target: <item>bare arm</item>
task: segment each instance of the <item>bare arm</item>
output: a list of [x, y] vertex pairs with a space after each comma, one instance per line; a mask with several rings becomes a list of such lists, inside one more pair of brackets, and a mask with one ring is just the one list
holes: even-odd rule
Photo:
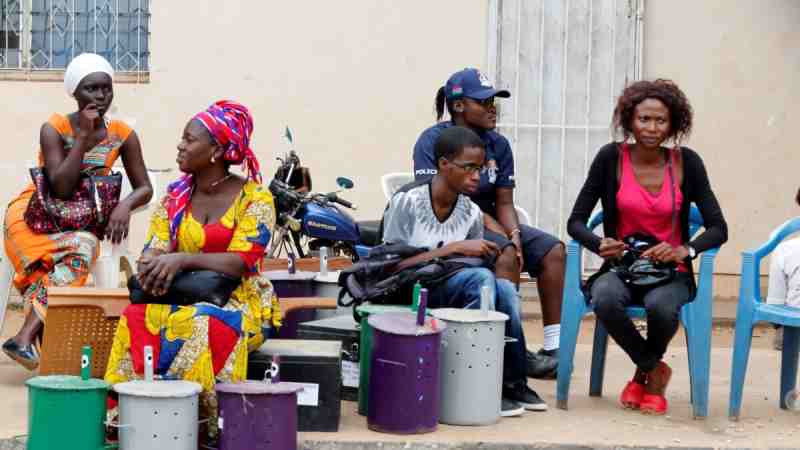
[[73, 195], [78, 185], [84, 155], [107, 137], [107, 131], [95, 105], [90, 103], [79, 114], [79, 128], [76, 132], [73, 147], [67, 152], [58, 131], [47, 123], [42, 126], [40, 133], [40, 141], [46, 174], [55, 198], [68, 199]]
[[145, 205], [151, 200], [153, 193], [152, 186], [144, 163], [140, 141], [137, 134], [132, 131], [121, 148], [122, 158], [126, 173], [130, 180], [133, 191], [124, 199], [120, 200], [120, 205], [124, 205], [130, 210], [134, 210], [139, 207]]
[[513, 188], [497, 188], [495, 201], [497, 213], [497, 218], [499, 222], [505, 230], [504, 234], [509, 235], [514, 230], [519, 229], [518, 217], [514, 206], [513, 193]]
[[484, 226], [488, 229], [496, 233], [506, 236], [508, 235], [504, 227], [488, 214], [483, 214]]
[[106, 234], [115, 244], [120, 242], [127, 237], [129, 229], [131, 212], [137, 208], [148, 203], [152, 197], [153, 191], [144, 163], [139, 139], [135, 132], [132, 131], [120, 149], [127, 176], [130, 180], [133, 190], [126, 198], [121, 200], [110, 216]]

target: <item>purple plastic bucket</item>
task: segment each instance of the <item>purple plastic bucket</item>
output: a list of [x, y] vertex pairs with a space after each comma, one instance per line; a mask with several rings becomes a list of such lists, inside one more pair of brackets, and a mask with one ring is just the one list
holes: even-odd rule
[[255, 381], [246, 381], [241, 383], [225, 383], [216, 385], [215, 389], [218, 395], [220, 440], [218, 450], [297, 450], [297, 392], [303, 388], [295, 383], [275, 383]]
[[[280, 299], [291, 301], [292, 297], [316, 297], [316, 284], [314, 280], [317, 276], [317, 272], [301, 271], [291, 274], [286, 270], [265, 271], [264, 273], [272, 283], [275, 291], [275, 295]], [[293, 339], [297, 337], [297, 327], [299, 323], [315, 320], [315, 310], [295, 310], [283, 317], [282, 325], [275, 337], [285, 339]]]
[[440, 410], [440, 375], [439, 371], [441, 336], [446, 324], [434, 318], [426, 318], [423, 325], [417, 325], [417, 313], [397, 312], [373, 315], [368, 318], [369, 325], [373, 330], [373, 335], [369, 387], [368, 427], [374, 431], [397, 434], [415, 434], [431, 432], [436, 429]]

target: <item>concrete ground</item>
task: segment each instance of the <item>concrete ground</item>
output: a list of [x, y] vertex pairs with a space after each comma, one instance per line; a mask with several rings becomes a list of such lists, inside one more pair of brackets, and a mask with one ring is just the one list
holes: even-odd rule
[[[616, 404], [618, 394], [633, 372], [633, 365], [616, 345], [609, 346], [604, 398], [591, 398], [587, 394], [593, 320], [586, 320], [583, 325], [576, 358], [569, 411], [555, 409], [555, 381], [531, 380], [531, 384], [551, 406], [550, 411], [542, 413], [527, 412], [523, 417], [503, 419], [497, 425], [482, 427], [459, 427], [442, 425], [435, 433], [416, 436], [396, 436], [368, 431], [365, 417], [357, 416], [355, 403], [344, 401], [339, 433], [300, 433], [301, 448], [358, 450], [367, 448], [398, 449], [402, 448], [477, 449], [567, 448], [666, 447], [744, 448], [800, 448], [800, 412], [781, 411], [777, 406], [780, 354], [771, 349], [772, 329], [756, 329], [750, 362], [741, 421], [731, 423], [727, 418], [732, 329], [715, 325], [713, 338], [710, 417], [705, 420], [692, 420], [691, 415], [684, 337], [677, 335], [665, 359], [675, 370], [668, 394], [671, 407], [668, 416], [651, 417], [620, 409]], [[0, 354], [0, 396], [3, 400], [0, 410], [0, 450], [25, 448], [7, 439], [27, 432], [27, 401], [24, 381], [33, 375]], [[528, 318], [525, 325], [530, 348], [539, 349], [542, 334], [540, 321]], [[3, 340], [17, 330], [22, 321], [21, 312], [10, 310], [2, 334]], [[536, 317], [536, 311], [529, 311], [528, 317]], [[526, 309], [531, 308], [535, 302], [526, 302]]]

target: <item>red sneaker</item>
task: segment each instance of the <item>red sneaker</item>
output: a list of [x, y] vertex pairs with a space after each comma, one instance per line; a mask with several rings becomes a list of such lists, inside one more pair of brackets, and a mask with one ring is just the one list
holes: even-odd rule
[[639, 409], [645, 392], [645, 385], [634, 380], [630, 380], [620, 395], [620, 402], [623, 408], [628, 409]]

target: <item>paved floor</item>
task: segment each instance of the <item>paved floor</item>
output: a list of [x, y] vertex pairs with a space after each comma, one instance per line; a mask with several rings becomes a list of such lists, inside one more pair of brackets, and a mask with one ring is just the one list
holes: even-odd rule
[[[300, 440], [306, 442], [305, 448], [477, 448], [474, 443], [483, 443], [481, 448], [520, 448], [524, 443], [538, 447], [567, 446], [611, 447], [618, 445], [650, 447], [671, 447], [800, 448], [800, 413], [779, 410], [777, 406], [779, 368], [779, 354], [770, 348], [772, 330], [757, 330], [750, 362], [742, 419], [738, 422], [728, 422], [727, 411], [731, 353], [730, 349], [731, 331], [724, 327], [715, 327], [713, 339], [710, 418], [698, 421], [691, 419], [685, 349], [682, 336], [676, 337], [666, 358], [675, 371], [668, 395], [672, 410], [664, 417], [650, 417], [616, 407], [616, 397], [634, 369], [619, 347], [610, 345], [605, 388], [607, 395], [601, 398], [588, 397], [588, 364], [591, 348], [591, 321], [585, 321], [577, 354], [569, 411], [555, 409], [555, 381], [532, 380], [532, 385], [552, 407], [545, 413], [528, 413], [520, 418], [505, 419], [491, 427], [463, 427], [443, 426], [435, 433], [410, 437], [381, 434], [368, 431], [365, 418], [357, 415], [355, 403], [344, 401], [340, 431], [336, 433], [301, 433]], [[32, 375], [0, 354], [0, 439], [26, 433], [27, 403], [24, 381]], [[525, 329], [532, 342], [531, 348], [537, 349], [541, 338], [541, 323], [528, 319]], [[21, 324], [21, 313], [11, 312], [2, 333], [4, 339]], [[0, 442], [0, 448], [16, 448], [7, 443]]]

